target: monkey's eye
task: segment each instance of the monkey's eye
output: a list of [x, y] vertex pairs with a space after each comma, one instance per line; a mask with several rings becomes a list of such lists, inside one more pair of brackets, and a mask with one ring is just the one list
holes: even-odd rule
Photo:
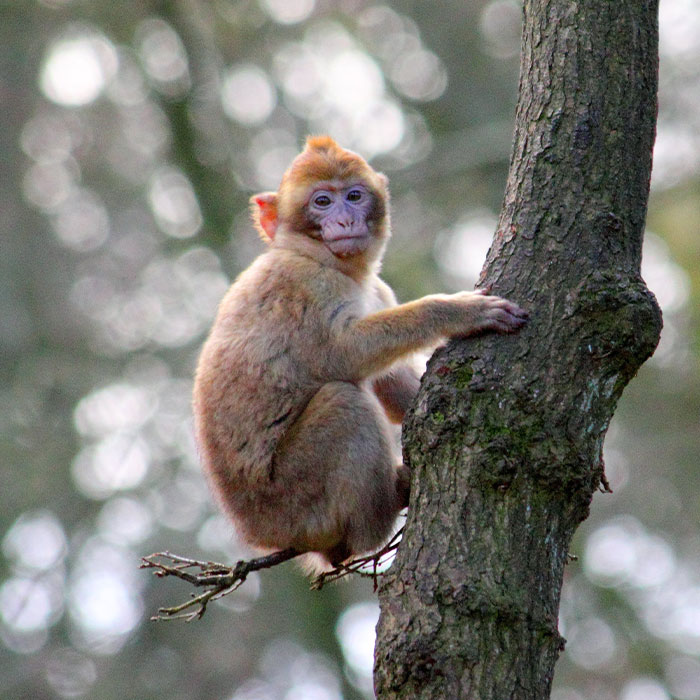
[[318, 194], [313, 200], [313, 204], [321, 208], [325, 208], [329, 206], [332, 202], [331, 198], [325, 194]]
[[362, 197], [362, 190], [354, 189], [347, 193], [346, 199], [351, 202], [355, 202], [359, 201]]

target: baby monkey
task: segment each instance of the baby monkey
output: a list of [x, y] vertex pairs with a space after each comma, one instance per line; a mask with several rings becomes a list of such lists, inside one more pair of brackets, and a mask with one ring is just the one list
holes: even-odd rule
[[380, 546], [390, 534], [398, 512], [408, 504], [409, 472], [400, 457], [391, 423], [399, 424], [417, 392], [420, 378], [410, 363], [410, 354], [447, 338], [487, 331], [511, 333], [525, 324], [527, 313], [510, 301], [478, 292], [432, 295], [398, 306], [392, 289], [378, 277], [382, 254], [390, 234], [388, 180], [357, 155], [324, 136], [311, 138], [284, 174], [278, 191], [251, 197], [253, 222], [268, 247], [237, 279], [222, 300], [215, 323], [201, 353], [195, 379], [194, 404], [196, 435], [204, 467], [218, 499], [245, 542], [266, 552], [287, 549], [317, 554], [308, 565], [319, 570]]

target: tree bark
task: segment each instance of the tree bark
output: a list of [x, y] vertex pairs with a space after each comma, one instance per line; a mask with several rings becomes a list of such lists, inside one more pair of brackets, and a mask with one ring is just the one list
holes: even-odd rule
[[379, 699], [431, 698], [489, 700], [549, 698], [555, 662], [565, 643], [557, 628], [560, 589], [571, 536], [588, 511], [593, 492], [605, 482], [602, 458], [603, 437], [623, 388], [656, 347], [662, 322], [658, 305], [639, 275], [655, 126], [657, 78], [657, 0], [525, 0], [518, 108], [511, 165], [499, 225], [480, 282], [530, 310], [530, 325], [516, 337], [490, 336], [451, 343], [432, 358], [415, 406], [404, 426], [404, 455], [413, 472], [411, 503], [404, 536], [395, 564], [380, 591], [381, 612], [375, 656], [375, 689]]

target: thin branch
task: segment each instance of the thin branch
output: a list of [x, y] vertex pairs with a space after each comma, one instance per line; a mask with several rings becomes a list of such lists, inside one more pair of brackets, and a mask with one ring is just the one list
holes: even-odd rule
[[[251, 572], [275, 566], [301, 555], [298, 550], [288, 549], [249, 560], [239, 560], [233, 567], [210, 561], [202, 561], [179, 556], [166, 551], [152, 554], [142, 558], [141, 568], [154, 570], [156, 576], [162, 578], [172, 576], [183, 580], [196, 587], [204, 587], [204, 591], [176, 606], [159, 608], [157, 614], [150, 618], [154, 621], [179, 619], [189, 621], [202, 618], [210, 601], [217, 600], [231, 593], [240, 587]], [[372, 578], [376, 591], [379, 577], [384, 573], [379, 568], [386, 564], [397, 548], [403, 532], [403, 527], [383, 548], [372, 554], [356, 558], [319, 575], [312, 581], [311, 588], [318, 591], [327, 583], [335, 581], [351, 574]]]
[[151, 620], [184, 619], [188, 621], [202, 618], [209, 602], [224, 597], [241, 586], [251, 572], [278, 565], [302, 554], [294, 549], [287, 549], [247, 561], [241, 559], [232, 567], [209, 561], [201, 561], [183, 557], [167, 552], [155, 553], [142, 558], [141, 568], [155, 569], [154, 574], [159, 577], [174, 576], [186, 581], [196, 587], [206, 587], [204, 592], [179, 605], [165, 608], [159, 608], [158, 613]]
[[380, 566], [386, 564], [397, 549], [402, 537], [405, 528], [401, 527], [383, 548], [374, 553], [356, 558], [345, 564], [340, 564], [331, 570], [318, 575], [311, 583], [311, 590], [319, 590], [327, 583], [336, 581], [351, 574], [373, 579], [373, 591], [377, 590], [379, 576], [383, 575], [384, 571], [379, 570]]

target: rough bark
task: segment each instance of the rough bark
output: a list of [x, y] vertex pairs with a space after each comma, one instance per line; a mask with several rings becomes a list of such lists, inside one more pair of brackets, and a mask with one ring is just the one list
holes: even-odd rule
[[554, 665], [564, 643], [557, 629], [560, 589], [571, 536], [587, 514], [592, 495], [604, 480], [602, 452], [603, 438], [621, 392], [657, 344], [661, 326], [661, 311], [639, 275], [656, 115], [657, 58], [657, 0], [525, 0], [520, 89], [512, 158], [502, 214], [481, 282], [531, 311], [530, 325], [515, 337], [493, 336], [451, 343], [432, 358], [414, 409], [404, 428], [405, 456], [414, 474], [408, 520], [397, 560], [380, 592], [381, 613], [375, 657], [375, 687], [378, 698], [463, 698], [486, 700], [549, 698]]

